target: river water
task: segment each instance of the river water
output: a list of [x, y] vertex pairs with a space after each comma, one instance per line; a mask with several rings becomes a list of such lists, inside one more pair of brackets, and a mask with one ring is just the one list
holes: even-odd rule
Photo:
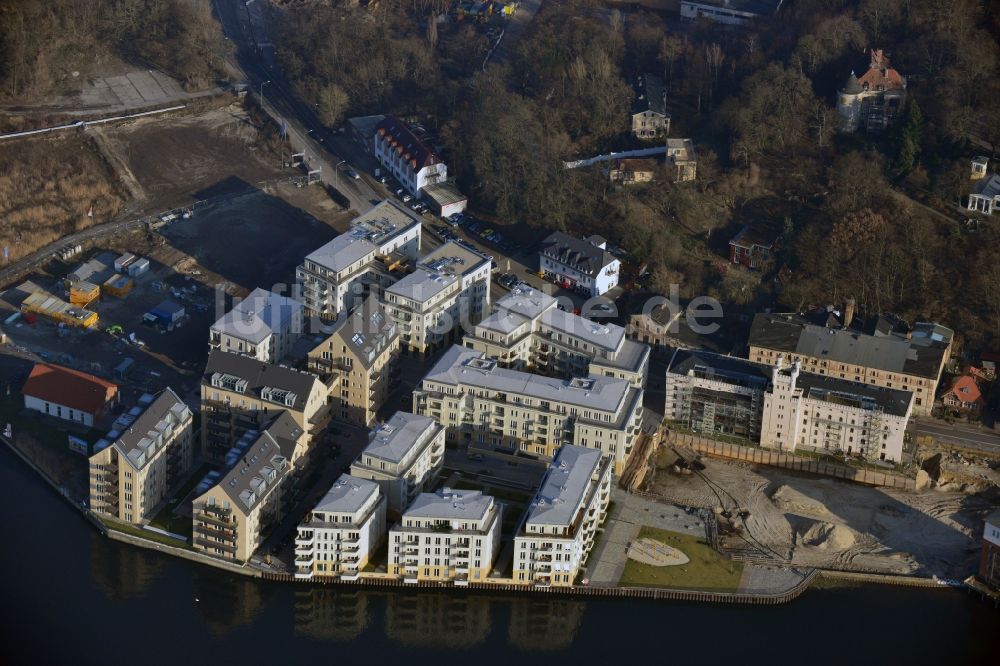
[[669, 602], [591, 601], [449, 592], [374, 592], [259, 582], [109, 540], [101, 536], [5, 447], [0, 446], [0, 513], [4, 536], [0, 556], [3, 620], [0, 624], [0, 664], [146, 664], [313, 663], [380, 664], [407, 658], [415, 664], [446, 663], [460, 658], [470, 666], [482, 664], [617, 664], [633, 658], [656, 665], [680, 659], [718, 662], [937, 664], [996, 663], [1000, 612], [959, 591], [862, 587], [810, 590], [790, 605], [773, 608], [726, 607]]

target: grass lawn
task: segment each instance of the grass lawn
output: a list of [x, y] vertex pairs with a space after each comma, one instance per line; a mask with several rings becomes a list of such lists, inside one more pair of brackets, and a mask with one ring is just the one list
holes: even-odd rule
[[742, 575], [743, 563], [726, 559], [711, 547], [702, 537], [684, 534], [643, 526], [637, 538], [650, 538], [680, 549], [691, 561], [682, 565], [659, 567], [642, 564], [629, 559], [618, 583], [623, 586], [656, 587], [718, 591], [736, 591]]
[[205, 464], [193, 472], [185, 483], [171, 499], [167, 504], [149, 523], [153, 526], [180, 535], [191, 537], [192, 533], [192, 519], [185, 515], [175, 515], [174, 511], [181, 502], [196, 486], [200, 481], [210, 470], [211, 466]]
[[129, 524], [121, 523], [101, 516], [97, 516], [108, 529], [128, 534], [167, 545], [192, 550], [192, 547], [187, 543], [147, 530]]

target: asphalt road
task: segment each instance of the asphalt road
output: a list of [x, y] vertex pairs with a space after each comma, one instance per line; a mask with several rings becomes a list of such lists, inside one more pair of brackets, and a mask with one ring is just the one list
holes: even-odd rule
[[1000, 432], [981, 426], [962, 424], [952, 424], [924, 417], [911, 420], [908, 430], [912, 435], [931, 435], [943, 443], [948, 443], [977, 450], [987, 454], [995, 455], [1000, 454]]

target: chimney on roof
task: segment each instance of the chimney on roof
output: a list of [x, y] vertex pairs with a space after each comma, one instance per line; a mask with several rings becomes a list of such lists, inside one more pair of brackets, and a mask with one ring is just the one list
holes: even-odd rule
[[852, 297], [846, 300], [845, 305], [843, 319], [843, 328], [845, 329], [849, 328], [853, 320], [856, 308], [856, 300]]

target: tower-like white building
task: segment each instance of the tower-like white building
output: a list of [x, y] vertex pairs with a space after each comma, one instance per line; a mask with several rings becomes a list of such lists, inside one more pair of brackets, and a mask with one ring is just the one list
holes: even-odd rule
[[898, 71], [892, 68], [889, 59], [881, 49], [872, 49], [869, 70], [859, 78], [852, 71], [845, 85], [838, 94], [837, 110], [840, 117], [840, 130], [851, 134], [862, 127], [871, 132], [882, 131], [893, 121], [905, 98], [906, 80]]

